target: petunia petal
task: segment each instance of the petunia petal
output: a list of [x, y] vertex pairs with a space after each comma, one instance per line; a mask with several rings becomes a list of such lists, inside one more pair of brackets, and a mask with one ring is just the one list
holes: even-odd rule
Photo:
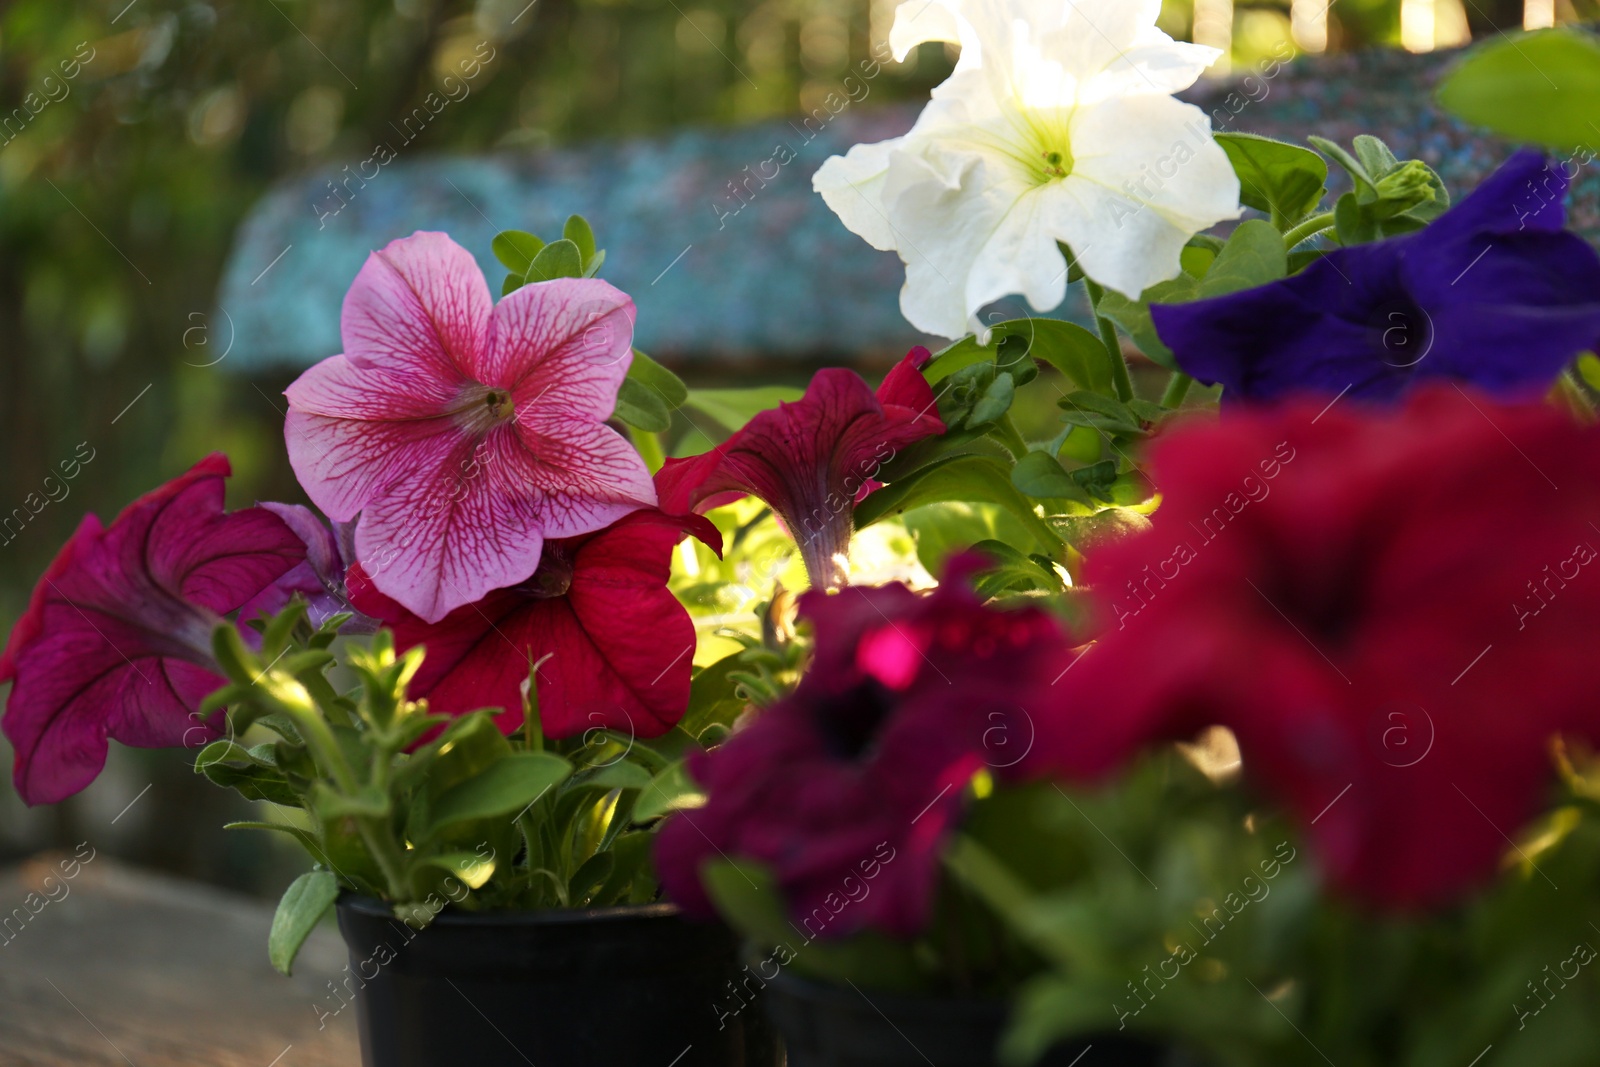
[[420, 231], [371, 254], [346, 295], [340, 320], [346, 356], [358, 368], [384, 370], [417, 392], [428, 392], [440, 382], [467, 378], [485, 342], [492, 302], [486, 281], [470, 253], [442, 233]]
[[434, 450], [438, 440], [460, 437], [461, 430], [445, 411], [456, 394], [438, 389], [420, 394], [405, 392], [406, 382], [388, 371], [360, 368], [344, 356], [334, 356], [312, 367], [285, 391], [290, 405], [285, 421], [285, 440], [290, 462], [303, 489], [320, 510], [336, 521], [351, 521], [368, 502], [395, 482], [417, 474], [417, 452]]
[[879, 250], [892, 251], [902, 243], [889, 220], [884, 201], [884, 189], [891, 155], [904, 141], [903, 137], [876, 143], [855, 145], [843, 156], [832, 156], [813, 175], [812, 186], [846, 227]]
[[513, 391], [519, 422], [526, 408], [550, 418], [596, 421], [607, 419], [613, 412], [617, 391], [631, 364], [635, 307], [630, 297], [599, 279], [559, 279], [524, 286], [502, 300], [494, 309], [486, 353], [471, 369], [476, 382]]
[[677, 722], [687, 708], [694, 636], [692, 621], [666, 584], [672, 548], [687, 530], [716, 539], [714, 528], [700, 518], [672, 517], [650, 510], [634, 512], [600, 533], [548, 546], [545, 563], [571, 575], [565, 595], [548, 596], [525, 589], [500, 589], [430, 625], [375, 590], [358, 569], [352, 575], [352, 597], [358, 607], [392, 624], [401, 648], [424, 644], [428, 653], [412, 687], [413, 696], [426, 696], [434, 710], [457, 715], [483, 706], [508, 709], [497, 725], [509, 733], [521, 726], [521, 689], [532, 663], [550, 655], [538, 672], [542, 727], [550, 737], [569, 737], [594, 728], [611, 728], [640, 737], [658, 736]]
[[1197, 107], [1163, 96], [1142, 96], [1117, 99], [1080, 110], [1071, 130], [1075, 166], [1041, 215], [1051, 235], [1068, 243], [1092, 279], [1134, 300], [1154, 284], [1178, 276], [1180, 251], [1191, 236], [1223, 221], [1239, 217], [1239, 181], [1225, 153], [1212, 139], [1209, 117]]

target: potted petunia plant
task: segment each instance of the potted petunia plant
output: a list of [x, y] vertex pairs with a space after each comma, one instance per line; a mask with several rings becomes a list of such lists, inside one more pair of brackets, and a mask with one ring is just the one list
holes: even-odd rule
[[0, 676], [13, 683], [2, 724], [16, 752], [15, 786], [28, 803], [53, 803], [85, 787], [103, 767], [108, 743], [196, 748], [196, 771], [264, 805], [264, 818], [235, 827], [285, 834], [302, 844], [317, 866], [288, 888], [272, 925], [270, 959], [286, 973], [312, 927], [336, 904], [352, 962], [317, 1014], [358, 1007], [365, 1060], [376, 1066], [519, 1057], [558, 1062], [772, 1063], [778, 1052], [760, 1015], [723, 1027], [708, 1007], [738, 965], [729, 932], [683, 923], [650, 872], [649, 839], [664, 814], [696, 796], [680, 769], [684, 752], [727, 731], [729, 702], [706, 701], [690, 716], [695, 624], [668, 585], [669, 559], [686, 535], [719, 547], [719, 531], [700, 515], [662, 510], [647, 461], [619, 425], [652, 451], [651, 415], [681, 401], [678, 379], [632, 349], [633, 303], [594, 276], [604, 256], [580, 217], [549, 245], [514, 231], [494, 243], [511, 270], [497, 304], [470, 254], [442, 234], [418, 233], [372, 254], [344, 300], [345, 352], [314, 367], [289, 388], [288, 457], [320, 513], [292, 504], [223, 511], [227, 459], [217, 454], [131, 505], [107, 526], [90, 515], [45, 574], [0, 661]]
[[[344, 297], [343, 350], [288, 387], [287, 457], [311, 504], [223, 509], [227, 458], [212, 455], [103, 524], [90, 515], [47, 570], [0, 658], [16, 789], [29, 804], [61, 801], [100, 773], [109, 743], [194, 749], [196, 771], [264, 806], [243, 828], [292, 837], [314, 863], [281, 900], [267, 950], [282, 971], [323, 917], [335, 912], [352, 961], [319, 1016], [357, 1007], [368, 1067], [449, 1063], [889, 1065], [1466, 1064], [1587, 1064], [1593, 1023], [1600, 728], [1584, 658], [1600, 627], [1598, 556], [1600, 255], [1565, 225], [1570, 167], [1525, 149], [1463, 198], [1373, 137], [1296, 144], [1212, 131], [1205, 113], [1175, 99], [1218, 55], [1160, 32], [1155, 1], [911, 0], [896, 9], [891, 48], [949, 42], [961, 58], [908, 135], [828, 160], [813, 185], [850, 230], [905, 261], [904, 316], [949, 345], [911, 348], [875, 388], [853, 370], [822, 369], [804, 391], [695, 391], [633, 346], [634, 302], [598, 277], [605, 254], [576, 215], [555, 241], [508, 230], [491, 247], [507, 271], [497, 302], [471, 253], [442, 233], [414, 233], [372, 253]], [[1444, 99], [1501, 127], [1518, 122], [1472, 81], [1515, 76], [1492, 52], [1446, 86]], [[1056, 318], [987, 319], [993, 300], [1018, 293], [1044, 313], [1081, 293], [1092, 329]], [[1528, 41], [1561, 69], [1600, 70], [1591, 41], [1549, 34]], [[1557, 100], [1526, 140], [1563, 148], [1572, 126]], [[685, 407], [722, 426], [726, 438], [672, 431]]]

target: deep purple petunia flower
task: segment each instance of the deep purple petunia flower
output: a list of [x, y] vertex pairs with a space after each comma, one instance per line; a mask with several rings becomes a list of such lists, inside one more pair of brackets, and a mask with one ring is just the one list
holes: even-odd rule
[[28, 804], [54, 803], [86, 787], [104, 767], [108, 737], [137, 747], [177, 747], [212, 741], [218, 731], [191, 713], [207, 694], [224, 684], [210, 653], [212, 632], [225, 616], [305, 559], [305, 546], [280, 517], [258, 507], [223, 513], [224, 480], [231, 471], [227, 459], [218, 452], [189, 471], [131, 504], [107, 528], [89, 514], [46, 571], [0, 657], [0, 682], [14, 683], [1, 724], [15, 750], [14, 783]]
[[1027, 777], [1046, 769], [1040, 755], [1061, 751], [1058, 743], [1033, 744], [1036, 737], [1060, 732], [1035, 717], [1051, 705], [1050, 687], [1071, 660], [1066, 634], [1052, 616], [1038, 608], [1002, 611], [984, 607], [965, 581], [975, 557], [957, 560], [936, 593], [923, 597], [900, 585], [846, 588], [834, 596], [812, 591], [800, 603], [817, 632], [814, 662], [794, 693], [756, 718], [716, 751], [691, 755], [689, 769], [709, 797], [703, 808], [676, 813], [660, 831], [656, 853], [659, 876], [667, 893], [690, 914], [707, 917], [715, 912], [701, 879], [702, 867], [718, 857], [754, 859], [771, 869], [790, 915], [807, 937], [837, 937], [865, 927], [911, 937], [927, 922], [938, 880], [940, 853], [965, 809], [967, 784], [984, 768], [1005, 779]]
[[1523, 151], [1512, 158], [1474, 192], [1422, 231], [1372, 244], [1336, 250], [1295, 276], [1261, 287], [1195, 303], [1150, 308], [1158, 333], [1184, 371], [1204, 383], [1224, 385], [1229, 398], [1263, 402], [1306, 391], [1389, 401], [1424, 379], [1457, 379], [1503, 397], [1526, 398], [1546, 390], [1568, 362], [1600, 340], [1600, 257], [1582, 238], [1564, 230], [1567, 177], [1537, 152]]

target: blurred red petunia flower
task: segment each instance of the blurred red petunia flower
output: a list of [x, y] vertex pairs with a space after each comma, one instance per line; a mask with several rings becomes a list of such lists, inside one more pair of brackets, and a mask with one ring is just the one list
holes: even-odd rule
[[973, 557], [956, 562], [938, 591], [923, 597], [900, 585], [806, 594], [800, 611], [815, 623], [816, 647], [813, 664], [792, 695], [766, 711], [715, 751], [691, 754], [689, 769], [709, 797], [704, 808], [677, 812], [659, 832], [657, 870], [668, 895], [693, 915], [715, 914], [700, 875], [705, 862], [725, 857], [756, 860], [771, 868], [791, 916], [808, 937], [835, 937], [868, 927], [900, 936], [914, 936], [927, 922], [939, 876], [939, 854], [966, 805], [965, 786], [985, 767], [1006, 778], [1025, 777], [1044, 769], [1033, 742], [1041, 727], [1033, 718], [1051, 704], [1043, 695], [1071, 659], [1066, 635], [1052, 616], [1037, 608], [1001, 611], [984, 607], [965, 582]]
[[305, 545], [278, 516], [260, 508], [223, 512], [224, 481], [231, 468], [220, 452], [204, 459], [188, 472], [132, 503], [107, 527], [88, 514], [40, 580], [0, 659], [0, 682], [13, 682], [2, 723], [15, 751], [14, 781], [27, 804], [54, 803], [85, 788], [103, 769], [110, 738], [137, 747], [191, 746], [215, 739], [219, 731], [192, 713], [206, 695], [225, 683], [212, 658], [212, 631], [232, 612], [305, 559]]
[[875, 393], [857, 373], [840, 367], [818, 371], [801, 399], [758, 414], [748, 424], [711, 452], [684, 459], [669, 459], [657, 477], [662, 509], [673, 513], [720, 506], [745, 495], [754, 495], [770, 506], [797, 543], [814, 589], [832, 588], [843, 583], [854, 505], [880, 486], [875, 475], [902, 448], [946, 430], [935, 409], [935, 396], [919, 370], [932, 358], [927, 349], [918, 346], [891, 370]]
[[1536, 813], [1553, 774], [1548, 743], [1557, 732], [1600, 742], [1600, 690], [1589, 669], [1600, 626], [1600, 432], [1543, 405], [1503, 407], [1448, 385], [1421, 390], [1403, 409], [1387, 414], [1317, 402], [1257, 411], [1174, 431], [1153, 450], [1152, 471], [1165, 499], [1150, 531], [1098, 551], [1086, 572], [1106, 623], [1105, 632], [1056, 688], [1059, 701], [1073, 709], [1073, 728], [1059, 760], [1086, 774], [1106, 774], [1150, 742], [1190, 738], [1213, 723], [1230, 727], [1239, 739], [1247, 777], [1286, 801], [1309, 826], [1333, 883], [1382, 906], [1442, 904], [1490, 876], [1522, 825]]
[[427, 655], [409, 689], [413, 698], [427, 698], [432, 711], [457, 716], [486, 706], [507, 709], [496, 723], [508, 735], [522, 726], [523, 688], [532, 664], [549, 655], [538, 671], [540, 723], [545, 735], [560, 739], [603, 727], [646, 739], [666, 733], [687, 711], [696, 638], [692, 619], [667, 585], [673, 548], [688, 532], [720, 551], [720, 536], [710, 521], [698, 516], [671, 516], [651, 508], [634, 512], [595, 534], [546, 541], [537, 572], [524, 583], [494, 591], [430, 624], [378, 591], [358, 563], [347, 572], [351, 604], [393, 630], [398, 650], [424, 645]]

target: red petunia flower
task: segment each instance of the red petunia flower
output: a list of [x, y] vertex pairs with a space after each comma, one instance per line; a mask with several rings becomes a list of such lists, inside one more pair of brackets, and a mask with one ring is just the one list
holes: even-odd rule
[[399, 650], [425, 645], [427, 656], [409, 690], [414, 698], [426, 697], [435, 712], [457, 715], [488, 706], [507, 709], [496, 722], [506, 734], [522, 727], [523, 685], [533, 662], [551, 656], [538, 670], [541, 726], [548, 737], [565, 738], [596, 728], [609, 728], [638, 737], [656, 737], [670, 730], [687, 710], [696, 637], [692, 620], [667, 585], [672, 549], [688, 531], [720, 551], [720, 536], [710, 522], [698, 516], [671, 516], [652, 509], [635, 511], [598, 533], [546, 542], [537, 572], [523, 584], [496, 590], [431, 625], [377, 590], [358, 564], [347, 575], [353, 606], [393, 629]]
[[824, 590], [843, 583], [854, 505], [879, 486], [875, 475], [900, 449], [946, 429], [935, 411], [935, 396], [919, 370], [932, 356], [919, 346], [893, 368], [875, 394], [856, 372], [836, 367], [818, 371], [801, 399], [761, 413], [716, 449], [696, 457], [669, 460], [657, 477], [662, 509], [673, 513], [719, 506], [746, 494], [758, 497], [771, 507], [798, 545], [813, 587]]
[[305, 546], [279, 517], [259, 508], [223, 513], [224, 481], [231, 468], [220, 452], [130, 505], [107, 528], [89, 514], [46, 571], [0, 657], [0, 682], [13, 682], [2, 724], [15, 750], [14, 781], [27, 804], [55, 803], [86, 787], [104, 767], [109, 737], [138, 748], [187, 746], [215, 739], [217, 731], [192, 713], [206, 695], [225, 683], [211, 655], [212, 631], [227, 615], [304, 559]]
[[907, 937], [919, 932], [927, 921], [939, 875], [939, 854], [965, 807], [965, 787], [984, 766], [1007, 778], [1024, 777], [1045, 768], [1033, 744], [1050, 684], [1070, 660], [1065, 635], [1052, 617], [1038, 609], [999, 611], [983, 607], [964, 580], [969, 563], [962, 561], [931, 596], [920, 596], [901, 586], [848, 588], [833, 596], [814, 591], [801, 599], [801, 612], [814, 621], [817, 638], [814, 662], [795, 692], [712, 752], [692, 754], [689, 769], [708, 794], [706, 807], [675, 814], [660, 831], [656, 853], [658, 874], [668, 895], [693, 915], [715, 914], [699, 875], [705, 862], [723, 857], [754, 859], [771, 868], [793, 919], [808, 937], [839, 936], [868, 927]]
[[1154, 740], [1186, 739], [1210, 724], [1228, 725], [1238, 737], [1247, 776], [1284, 799], [1308, 823], [1333, 882], [1378, 903], [1403, 906], [1443, 902], [1492, 874], [1509, 842], [1537, 811], [1552, 772], [1547, 743], [1557, 731], [1600, 742], [1600, 691], [1590, 667], [1600, 632], [1600, 434], [1544, 406], [1500, 407], [1452, 387], [1436, 387], [1390, 414], [1316, 403], [1255, 412], [1174, 432], [1154, 449], [1152, 469], [1165, 498], [1152, 530], [1099, 551], [1086, 572], [1108, 624], [1102, 637], [1056, 688], [1074, 723], [1059, 758], [1083, 772], [1105, 773]]

